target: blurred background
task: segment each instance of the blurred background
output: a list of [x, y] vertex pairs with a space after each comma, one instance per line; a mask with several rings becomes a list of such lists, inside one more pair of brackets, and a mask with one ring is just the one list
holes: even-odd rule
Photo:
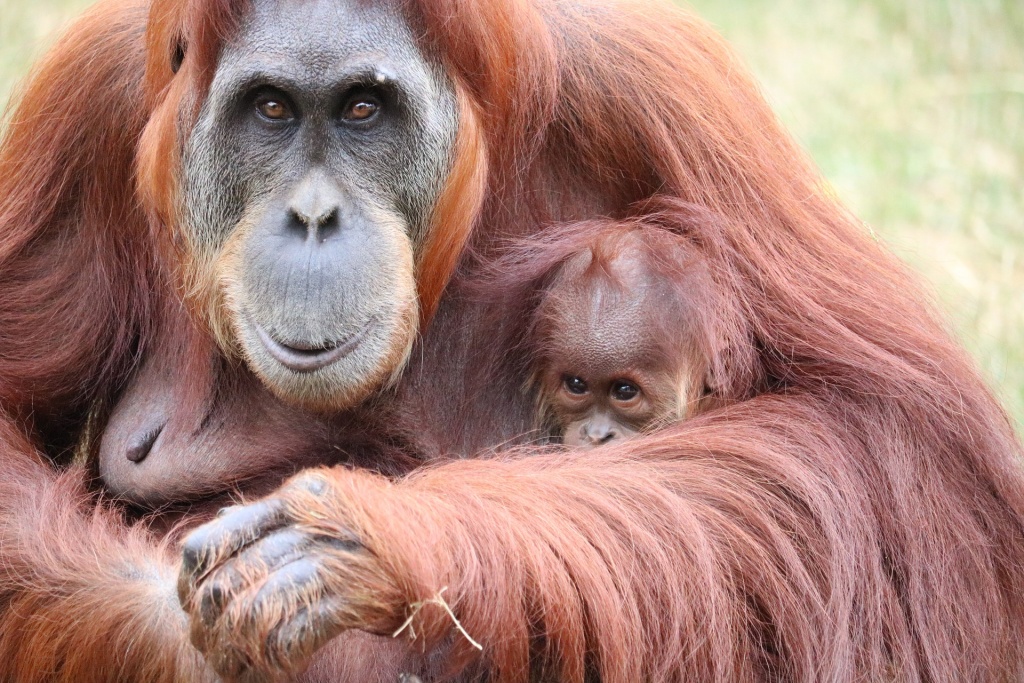
[[[691, 7], [718, 27], [745, 59], [784, 123], [809, 150], [836, 191], [889, 246], [925, 276], [956, 334], [970, 350], [1024, 432], [1024, 3], [1020, 0], [690, 0]], [[6, 103], [14, 87], [67, 21], [89, 4], [89, 0], [0, 0], [0, 103]]]

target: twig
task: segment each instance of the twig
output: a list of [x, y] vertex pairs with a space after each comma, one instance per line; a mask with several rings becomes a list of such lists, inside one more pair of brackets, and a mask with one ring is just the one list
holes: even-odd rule
[[478, 642], [472, 638], [462, 625], [447, 602], [443, 599], [443, 594], [447, 589], [447, 585], [439, 590], [436, 596], [423, 601], [416, 602], [411, 604], [412, 611], [410, 615], [404, 623], [394, 632], [393, 637], [397, 637], [408, 628], [412, 640], [416, 640], [416, 635], [412, 625], [414, 620], [425, 605], [430, 604], [434, 604], [440, 606], [448, 615], [457, 629], [473, 647], [481, 651], [483, 650], [483, 646]]

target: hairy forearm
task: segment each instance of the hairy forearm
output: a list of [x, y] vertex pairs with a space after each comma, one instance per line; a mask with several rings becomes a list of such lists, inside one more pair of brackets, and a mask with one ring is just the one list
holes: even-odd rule
[[852, 610], [854, 569], [836, 559], [857, 545], [870, 572], [876, 571], [867, 501], [849, 493], [848, 476], [831, 456], [821, 458], [819, 471], [811, 467], [817, 454], [837, 451], [843, 444], [815, 435], [812, 424], [774, 420], [768, 406], [737, 413], [727, 424], [704, 421], [618, 447], [592, 451], [520, 452], [501, 459], [450, 462], [424, 471], [397, 485], [360, 473], [342, 472], [332, 483], [342, 508], [327, 519], [343, 519], [374, 555], [385, 575], [399, 577], [408, 623], [402, 635], [450, 644], [459, 658], [471, 656], [478, 641], [489, 667], [503, 680], [521, 680], [541, 666], [558, 680], [577, 681], [596, 668], [606, 681], [667, 680], [682, 675], [700, 680], [744, 680], [778, 663], [766, 660], [764, 639], [778, 639], [779, 659], [792, 669], [811, 673], [844, 635], [832, 622]]
[[8, 423], [0, 432], [0, 455], [4, 472], [0, 486], [0, 679], [29, 683], [35, 681], [164, 683], [215, 680], [198, 653], [188, 644], [187, 623], [173, 592], [177, 563], [140, 528], [128, 528], [116, 512], [99, 506], [85, 493], [82, 471], [55, 472]]
[[227, 678], [299, 671], [318, 648], [340, 632], [355, 629], [404, 638], [444, 675], [472, 681], [482, 670], [490, 681], [612, 682], [918, 679], [928, 671], [949, 671], [949, 680], [992, 668], [990, 662], [965, 660], [956, 647], [926, 652], [919, 634], [941, 643], [962, 643], [964, 633], [1010, 638], [1008, 615], [992, 596], [1012, 595], [1013, 579], [991, 565], [993, 545], [983, 523], [1001, 519], [1002, 505], [986, 504], [984, 476], [966, 479], [953, 458], [943, 468], [927, 467], [900, 412], [881, 401], [842, 404], [791, 394], [763, 396], [623, 444], [590, 451], [525, 449], [494, 458], [441, 463], [398, 481], [343, 467], [305, 472], [259, 503], [234, 508], [187, 539], [180, 594], [192, 621], [195, 641]]

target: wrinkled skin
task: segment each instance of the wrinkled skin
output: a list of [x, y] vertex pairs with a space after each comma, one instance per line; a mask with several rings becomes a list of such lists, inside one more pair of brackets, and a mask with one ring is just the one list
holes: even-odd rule
[[[315, 474], [304, 474], [270, 497], [250, 506], [227, 508], [215, 521], [194, 532], [184, 544], [178, 596], [192, 617], [192, 642], [205, 653], [215, 669], [231, 680], [247, 676], [259, 680], [259, 671], [250, 671], [250, 661], [266, 658], [285, 671], [294, 671], [328, 640], [345, 629], [355, 628], [382, 633], [393, 626], [395, 605], [388, 605], [359, 578], [374, 571], [373, 558], [354, 536], [304, 528], [301, 523], [322, 515], [328, 483]], [[348, 581], [343, 591], [328, 591], [325, 570], [337, 570], [339, 554], [344, 559]]]
[[311, 469], [294, 477], [273, 494], [257, 502], [223, 509], [216, 519], [196, 529], [183, 541], [178, 590], [179, 601], [190, 617], [192, 643], [223, 678], [230, 681], [267, 681], [300, 674], [323, 645], [345, 631], [354, 630], [390, 638], [406, 619], [407, 598], [400, 583], [365, 542], [358, 511], [348, 505], [361, 493], [383, 495], [383, 480], [361, 470]]
[[[454, 93], [442, 70], [420, 54], [409, 29], [395, 7], [354, 2], [263, 0], [256, 2], [237, 39], [224, 47], [209, 94], [184, 154], [184, 234], [196, 259], [195, 276], [211, 307], [211, 322], [229, 351], [236, 346], [259, 377], [281, 398], [310, 408], [338, 410], [363, 400], [402, 368], [418, 328], [414, 260], [447, 173], [458, 124]], [[227, 307], [230, 329], [223, 329], [219, 305]]]
[[226, 493], [243, 484], [250, 495], [273, 490], [282, 478], [310, 466], [345, 460], [348, 454], [339, 446], [337, 422], [281, 402], [248, 372], [241, 372], [222, 358], [210, 340], [192, 325], [184, 310], [177, 306], [165, 314], [155, 348], [132, 377], [113, 408], [99, 444], [98, 471], [106, 489], [119, 499], [149, 511], [177, 503], [189, 503]]

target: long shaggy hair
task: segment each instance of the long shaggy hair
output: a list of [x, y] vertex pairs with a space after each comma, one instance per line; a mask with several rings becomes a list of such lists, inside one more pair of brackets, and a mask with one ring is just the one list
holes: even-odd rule
[[[432, 443], [440, 453], [472, 455], [524, 428], [531, 410], [524, 395], [494, 390], [529, 316], [527, 301], [481, 306], [464, 293], [507, 238], [530, 237], [550, 224], [602, 216], [679, 224], [682, 201], [705, 207], [720, 219], [689, 229], [741, 320], [735, 403], [600, 453], [517, 451], [501, 457], [443, 461], [395, 482], [359, 471], [326, 471], [335, 493], [324, 509], [295, 509], [317, 528], [357, 534], [376, 558], [367, 588], [398, 597], [396, 624], [441, 593], [483, 654], [458, 635], [441, 608], [416, 612], [414, 649], [437, 677], [516, 681], [1012, 681], [1024, 678], [1024, 481], [1020, 445], [1006, 416], [908, 272], [825, 190], [819, 175], [779, 125], [734, 56], [708, 27], [684, 11], [647, 2], [410, 0], [404, 4], [426, 50], [444, 63], [462, 101], [458, 153], [418, 269], [422, 320], [431, 320], [401, 384], [386, 400], [398, 430]], [[213, 680], [187, 642], [186, 623], [165, 586], [176, 566], [166, 550], [89, 497], [75, 472], [59, 474], [43, 460], [76, 440], [95, 401], [112, 396], [146, 343], [158, 300], [177, 294], [169, 272], [193, 267], [174, 235], [179, 152], [214, 72], [219, 45], [238, 28], [243, 0], [154, 0], [148, 11], [134, 0], [113, 0], [91, 11], [38, 68], [11, 119], [0, 150], [0, 436], [0, 679], [21, 681]], [[392, 674], [385, 668], [333, 673], [366, 681]]]

